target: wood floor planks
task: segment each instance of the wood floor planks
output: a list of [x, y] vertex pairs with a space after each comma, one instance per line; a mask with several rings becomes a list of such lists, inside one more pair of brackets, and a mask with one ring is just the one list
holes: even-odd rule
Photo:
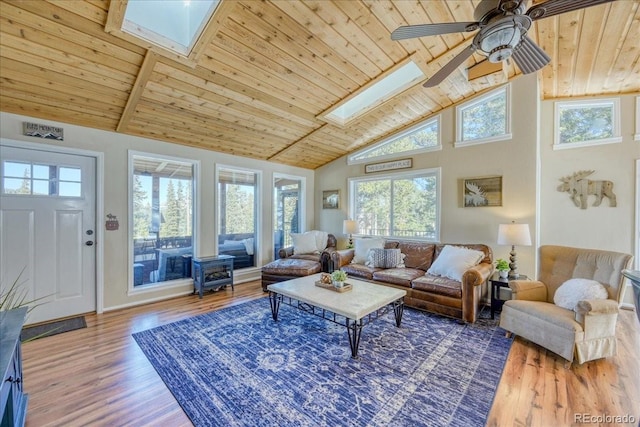
[[[190, 422], [131, 336], [135, 332], [265, 296], [258, 281], [236, 285], [234, 293], [230, 289], [208, 294], [201, 300], [192, 295], [97, 315], [86, 315], [87, 328], [45, 338], [23, 344], [24, 387], [30, 397], [27, 415], [27, 426], [191, 426]], [[626, 425], [636, 426], [640, 417], [640, 326], [633, 312], [622, 310], [618, 325], [619, 352], [616, 357], [573, 366], [567, 369], [562, 358], [517, 337], [511, 351], [487, 421], [488, 426], [560, 426], [576, 424], [575, 414], [589, 414], [593, 416], [635, 416], [635, 423]], [[600, 425], [617, 425], [603, 421]]]

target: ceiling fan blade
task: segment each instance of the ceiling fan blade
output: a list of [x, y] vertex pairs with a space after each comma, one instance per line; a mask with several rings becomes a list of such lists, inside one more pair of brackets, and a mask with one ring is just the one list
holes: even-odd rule
[[473, 31], [478, 28], [478, 22], [453, 22], [449, 23], [425, 24], [416, 25], [402, 26], [393, 31], [391, 35], [391, 40], [399, 40], [452, 33]]
[[533, 20], [540, 19], [572, 11], [586, 8], [615, 1], [616, 0], [549, 0], [545, 2], [532, 7], [525, 13]]
[[516, 64], [525, 75], [536, 71], [542, 68], [550, 62], [550, 58], [543, 49], [540, 48], [532, 39], [525, 35], [522, 40], [513, 53], [512, 56]]
[[423, 87], [435, 87], [440, 83], [465, 61], [474, 53], [476, 49], [473, 44], [466, 48], [462, 51], [455, 57], [437, 72], [428, 80], [424, 83]]

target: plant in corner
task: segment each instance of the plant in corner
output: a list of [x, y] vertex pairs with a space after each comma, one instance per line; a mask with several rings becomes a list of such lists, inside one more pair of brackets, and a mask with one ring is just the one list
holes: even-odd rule
[[496, 260], [496, 268], [499, 272], [501, 278], [507, 278], [510, 267], [507, 261], [503, 259], [500, 259]]

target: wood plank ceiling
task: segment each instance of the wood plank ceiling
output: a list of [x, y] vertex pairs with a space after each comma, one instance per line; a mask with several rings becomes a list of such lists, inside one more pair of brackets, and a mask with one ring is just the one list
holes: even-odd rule
[[[0, 4], [0, 110], [20, 114], [128, 134], [313, 169], [422, 120], [449, 106], [506, 81], [499, 73], [468, 82], [462, 67], [437, 87], [427, 89], [418, 84], [343, 127], [318, 119], [318, 115], [405, 60], [412, 57], [428, 77], [469, 43], [475, 32], [393, 42], [389, 34], [400, 25], [439, 22], [472, 21], [474, 8], [480, 1], [334, 0], [277, 1], [225, 0], [208, 24], [205, 34], [188, 60], [172, 57], [152, 46], [122, 35], [114, 25], [120, 21], [126, 2], [113, 0], [35, 1], [3, 0]], [[536, 21], [529, 34], [553, 59], [539, 74], [544, 99], [640, 92], [640, 0], [621, 0], [612, 3]], [[521, 72], [512, 64], [506, 65], [506, 74], [510, 80]], [[474, 56], [467, 67], [483, 58]]]

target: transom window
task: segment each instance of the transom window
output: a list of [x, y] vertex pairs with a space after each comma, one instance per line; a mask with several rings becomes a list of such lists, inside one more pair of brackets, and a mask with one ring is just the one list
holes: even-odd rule
[[596, 100], [564, 101], [555, 103], [555, 135], [554, 148], [570, 148], [610, 143], [621, 142], [619, 111], [619, 99], [598, 99]]
[[510, 116], [510, 85], [506, 85], [456, 107], [456, 132], [457, 138], [456, 147], [466, 146], [511, 139]]
[[3, 194], [22, 195], [52, 196], [67, 197], [81, 197], [82, 193], [82, 173], [81, 168], [46, 164], [9, 161], [2, 161], [2, 188]]
[[436, 168], [381, 176], [361, 178], [353, 178], [349, 180], [350, 194], [350, 215], [358, 224], [358, 234], [372, 236], [421, 238], [435, 241], [439, 240], [440, 192], [440, 169]]
[[348, 157], [348, 164], [353, 164], [360, 163], [374, 159], [382, 159], [396, 157], [397, 154], [408, 155], [423, 152], [437, 150], [441, 149], [440, 130], [440, 115], [438, 115], [393, 135]]

